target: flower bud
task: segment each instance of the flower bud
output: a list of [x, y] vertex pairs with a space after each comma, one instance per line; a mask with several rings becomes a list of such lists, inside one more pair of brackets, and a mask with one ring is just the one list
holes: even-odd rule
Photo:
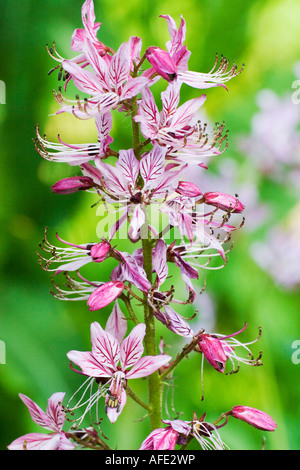
[[262, 430], [269, 431], [273, 431], [276, 429], [277, 425], [271, 417], [266, 413], [257, 409], [246, 406], [234, 406], [228, 414], [236, 418], [246, 422], [256, 428]]
[[193, 183], [190, 182], [180, 181], [176, 190], [176, 192], [184, 196], [189, 197], [197, 197], [202, 195], [202, 193], [198, 186]]
[[205, 203], [219, 208], [225, 211], [230, 211], [236, 213], [241, 213], [244, 209], [244, 205], [235, 197], [225, 193], [217, 192], [206, 192], [203, 197]]
[[89, 297], [87, 302], [90, 311], [98, 310], [108, 305], [119, 296], [124, 289], [124, 285], [123, 282], [117, 281], [110, 281], [104, 284], [95, 289], [95, 290]]
[[77, 192], [80, 190], [84, 190], [89, 189], [94, 185], [92, 178], [83, 176], [79, 177], [75, 176], [76, 177], [71, 177], [60, 180], [51, 187], [52, 192], [60, 194], [69, 194]]
[[223, 348], [221, 341], [215, 337], [208, 334], [201, 334], [198, 338], [198, 346], [205, 358], [218, 372], [224, 373], [225, 367], [226, 362], [228, 358]]
[[110, 243], [106, 241], [103, 241], [92, 246], [91, 249], [91, 255], [92, 257], [94, 262], [101, 262], [106, 259], [106, 257], [111, 247]]
[[157, 73], [169, 82], [173, 81], [177, 75], [177, 68], [172, 58], [168, 52], [155, 46], [151, 46], [146, 50], [145, 55], [148, 60]]

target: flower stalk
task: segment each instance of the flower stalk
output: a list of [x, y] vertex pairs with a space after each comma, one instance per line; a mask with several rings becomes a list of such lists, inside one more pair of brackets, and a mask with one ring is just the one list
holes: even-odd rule
[[[59, 55], [55, 45], [47, 51], [58, 64], [50, 72], [59, 71], [59, 80], [66, 82], [53, 95], [59, 106], [57, 114], [70, 113], [74, 118], [93, 120], [97, 131], [97, 142], [76, 145], [67, 143], [58, 134], [58, 143], [50, 142], [36, 129], [35, 147], [39, 154], [51, 164], [58, 162], [78, 167], [82, 174], [57, 181], [51, 187], [54, 193], [66, 195], [83, 191], [96, 193], [107, 214], [116, 218], [94, 243], [76, 243], [57, 237], [59, 247], [54, 246], [45, 235], [40, 247], [39, 262], [44, 271], [53, 271], [56, 280], [63, 275], [66, 281], [62, 286], [55, 280], [53, 294], [59, 300], [85, 301], [85, 315], [100, 311], [99, 320], [90, 324], [91, 348], [83, 351], [73, 350], [66, 352], [71, 370], [86, 379], [63, 407], [64, 392], [59, 392], [50, 396], [46, 412], [25, 395], [19, 394], [33, 420], [51, 433], [33, 433], [22, 436], [11, 443], [10, 449], [34, 449], [71, 450], [77, 447], [98, 450], [112, 450], [100, 427], [104, 419], [114, 426], [127, 403], [128, 396], [147, 413], [150, 423], [150, 435], [141, 441], [140, 450], [173, 450], [177, 446], [183, 451], [195, 437], [201, 449], [227, 449], [217, 430], [226, 425], [231, 416], [262, 430], [274, 431], [277, 425], [266, 413], [246, 406], [235, 406], [213, 423], [205, 422], [206, 412], [198, 419], [195, 411], [191, 420], [170, 419], [167, 392], [162, 406], [165, 388], [170, 386], [168, 379], [178, 365], [189, 355], [201, 354], [203, 360], [223, 374], [228, 360], [236, 373], [240, 362], [254, 366], [261, 365], [260, 355], [256, 360], [248, 347], [251, 343], [241, 343], [234, 337], [244, 332], [246, 326], [237, 332], [223, 335], [194, 332], [188, 322], [198, 314], [197, 309], [189, 318], [176, 312], [176, 306], [193, 305], [198, 295], [195, 286], [203, 269], [217, 269], [210, 265], [212, 259], [218, 259], [221, 268], [227, 263], [228, 244], [233, 232], [242, 226], [231, 219], [240, 215], [244, 209], [242, 202], [235, 196], [212, 190], [204, 193], [197, 185], [186, 180], [189, 174], [206, 169], [208, 159], [222, 154], [228, 146], [224, 122], [211, 132], [198, 119], [199, 111], [206, 101], [206, 95], [202, 94], [179, 105], [182, 85], [204, 90], [213, 87], [222, 87], [241, 72], [223, 56], [207, 74], [188, 70], [190, 52], [185, 45], [186, 25], [182, 17], [178, 28], [170, 15], [160, 15], [166, 20], [170, 37], [165, 50], [152, 45], [141, 55], [142, 39], [133, 35], [116, 50], [99, 41], [97, 33], [102, 23], [96, 22], [93, 0], [85, 0], [82, 7], [82, 28], [76, 29], [72, 36], [71, 49], [78, 54], [70, 60]], [[113, 110], [117, 110], [131, 120], [132, 149], [112, 149]], [[164, 341], [157, 338], [158, 324], [163, 326], [165, 333], [189, 341], [174, 358], [164, 353]], [[107, 279], [88, 280], [81, 270], [93, 263], [99, 274], [108, 272], [101, 265], [111, 258], [115, 264]], [[135, 394], [129, 384], [140, 378], [148, 378], [148, 404]], [[174, 267], [187, 292], [181, 299], [169, 273], [170, 264]], [[151, 87], [159, 79], [166, 85], [158, 106]], [[152, 220], [152, 208], [167, 217], [162, 227]], [[121, 251], [115, 242], [125, 232], [129, 252]], [[67, 97], [69, 81], [79, 90], [75, 100]], [[101, 312], [105, 308], [112, 308], [104, 327]], [[247, 353], [247, 358], [235, 354], [238, 347]], [[139, 316], [136, 307], [143, 307], [143, 321]], [[109, 156], [115, 157], [113, 164], [105, 162]], [[74, 423], [67, 432], [62, 428], [69, 423]], [[169, 243], [163, 238], [168, 234], [173, 239]], [[197, 380], [196, 370], [192, 380]], [[198, 376], [202, 384], [202, 372]], [[80, 98], [82, 93], [89, 97]]]

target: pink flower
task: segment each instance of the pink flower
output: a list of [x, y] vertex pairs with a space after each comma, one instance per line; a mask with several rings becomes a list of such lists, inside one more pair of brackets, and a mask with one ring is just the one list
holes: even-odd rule
[[169, 425], [164, 428], [159, 428], [151, 432], [147, 438], [143, 442], [139, 450], [174, 450], [176, 445], [184, 445], [187, 441], [188, 437], [194, 437], [200, 445], [202, 450], [223, 450], [228, 449], [227, 445], [222, 441], [217, 429], [225, 424], [217, 426], [204, 421], [206, 412], [199, 420], [194, 413], [194, 418], [191, 422], [179, 420], [162, 420], [162, 422]]
[[271, 417], [266, 413], [257, 409], [251, 407], [245, 406], [234, 406], [228, 414], [238, 419], [246, 422], [252, 426], [258, 429], [266, 431], [274, 431], [277, 427], [277, 425]]
[[[247, 345], [257, 342], [260, 337], [261, 333], [259, 329], [259, 335], [254, 341], [247, 343], [241, 343], [233, 337], [243, 332], [247, 328], [247, 323], [245, 323], [244, 327], [240, 330], [227, 336], [223, 336], [219, 334], [207, 334], [201, 333], [197, 336], [198, 340], [198, 345], [195, 350], [200, 351], [208, 362], [219, 372], [224, 373], [227, 361], [230, 360], [233, 366], [235, 367], [235, 361], [237, 365], [237, 369], [232, 370], [236, 372], [239, 366], [239, 362], [242, 362], [248, 365], [257, 366], [262, 365], [261, 360], [261, 352], [256, 360]], [[238, 347], [242, 347], [247, 354], [246, 358], [238, 356], [234, 350]]]
[[143, 345], [143, 341], [145, 334], [145, 324], [142, 323], [134, 327], [127, 337], [123, 340], [126, 330], [126, 322], [122, 313], [114, 309], [109, 319], [105, 330], [96, 322], [91, 323], [91, 332], [92, 352], [70, 351], [67, 355], [69, 359], [81, 368], [81, 373], [90, 377], [101, 379], [109, 379], [105, 385], [105, 389], [106, 397], [105, 402], [106, 406], [105, 410], [111, 422], [115, 422], [124, 407], [127, 398], [126, 389], [127, 380], [148, 376], [170, 361], [171, 357], [166, 355], [148, 356], [141, 357], [144, 350]]
[[[49, 161], [67, 163], [71, 166], [80, 165], [87, 163], [94, 160], [96, 156], [103, 158], [108, 156], [110, 151], [109, 145], [113, 142], [113, 138], [109, 134], [112, 127], [112, 121], [111, 112], [95, 115], [95, 122], [98, 138], [98, 143], [72, 144], [68, 144], [62, 141], [58, 134], [58, 143], [49, 142], [44, 135], [43, 138], [40, 134], [38, 125], [36, 128], [37, 137], [35, 141], [35, 147], [38, 153], [45, 159]], [[85, 175], [89, 177], [93, 175]]]
[[65, 420], [65, 413], [62, 407], [62, 403], [65, 395], [65, 393], [55, 393], [49, 398], [46, 413], [35, 403], [29, 398], [23, 394], [19, 394], [20, 398], [24, 402], [28, 409], [31, 417], [33, 421], [45, 429], [52, 431], [50, 434], [34, 433], [26, 434], [12, 442], [8, 447], [9, 450], [73, 450], [75, 446], [68, 438], [66, 433], [62, 430]]
[[[111, 245], [108, 241], [104, 240], [98, 243], [91, 243], [76, 245], [63, 240], [56, 234], [57, 239], [68, 247], [58, 247], [51, 244], [47, 237], [47, 230], [46, 228], [43, 241], [39, 246], [43, 251], [52, 255], [48, 260], [38, 253], [40, 264], [43, 269], [49, 271], [55, 271], [55, 275], [64, 272], [77, 271], [85, 265], [91, 262], [100, 263], [110, 256]], [[53, 269], [48, 267], [56, 263], [60, 263], [59, 267]]]
[[180, 181], [176, 190], [177, 193], [186, 197], [189, 197], [196, 198], [202, 195], [201, 191], [196, 184], [192, 183], [193, 182]]
[[106, 46], [98, 40], [96, 35], [102, 23], [96, 23], [95, 19], [94, 5], [93, 0], [86, 0], [82, 7], [82, 20], [84, 29], [76, 29], [72, 36], [72, 42], [71, 46], [72, 50], [82, 52], [84, 49], [84, 41], [88, 38], [92, 41], [100, 56], [104, 56], [108, 52], [113, 52], [112, 49]]
[[84, 54], [93, 71], [86, 70], [72, 60], [63, 60], [62, 66], [72, 79], [76, 88], [82, 92], [87, 94], [92, 97], [82, 100], [71, 101], [64, 98], [61, 93], [55, 96], [58, 103], [63, 105], [57, 114], [64, 112], [69, 112], [80, 118], [89, 118], [106, 113], [112, 109], [116, 109], [120, 103], [133, 97], [139, 94], [144, 87], [152, 82], [146, 77], [138, 77], [132, 78], [130, 74], [133, 60], [135, 59], [139, 38], [133, 37], [129, 39], [129, 42], [122, 43], [117, 52], [113, 55], [109, 61], [99, 55], [94, 43], [88, 38], [85, 39], [83, 49]]
[[[118, 159], [115, 166], [105, 163], [100, 159], [95, 160], [96, 167], [101, 174], [102, 188], [103, 194], [109, 202], [119, 202], [120, 210], [125, 209], [117, 222], [111, 227], [110, 234], [110, 240], [114, 235], [122, 226], [129, 217], [130, 221], [128, 234], [131, 240], [136, 242], [140, 237], [140, 230], [145, 222], [145, 214], [144, 210], [149, 203], [157, 200], [161, 201], [168, 193], [174, 192], [181, 174], [186, 169], [186, 165], [175, 170], [169, 169], [165, 167], [165, 161], [166, 149], [155, 143], [150, 152], [143, 154], [140, 162], [135, 156], [133, 149], [125, 150], [120, 150]], [[140, 173], [143, 183], [141, 186], [138, 177]]]
[[121, 294], [125, 287], [123, 282], [117, 281], [110, 281], [103, 284], [96, 288], [89, 297], [87, 302], [90, 311], [98, 310], [110, 304], [114, 300]]
[[203, 200], [206, 204], [214, 206], [224, 211], [227, 211], [235, 213], [240, 213], [244, 210], [244, 206], [237, 198], [225, 193], [217, 192], [206, 192], [203, 196]]
[[95, 124], [97, 129], [98, 139], [98, 143], [74, 144], [68, 144], [61, 139], [58, 134], [58, 142], [49, 142], [46, 138], [41, 136], [37, 125], [36, 132], [35, 147], [38, 153], [46, 160], [53, 162], [67, 163], [72, 166], [84, 164], [94, 160], [96, 156], [103, 158], [108, 157], [110, 150], [109, 145], [113, 142], [113, 138], [109, 135], [112, 125], [112, 120], [111, 113], [109, 112], [102, 114], [98, 114], [95, 118]]
[[[175, 81], [182, 82], [192, 87], [202, 89], [218, 86], [222, 86], [226, 88], [224, 83], [236, 76], [243, 70], [238, 71], [235, 63], [229, 70], [229, 64], [227, 59], [223, 55], [217, 69], [218, 59], [217, 55], [215, 63], [211, 71], [207, 73], [203, 73], [193, 72], [188, 70], [188, 60], [191, 54], [183, 44], [186, 34], [186, 28], [185, 21], [181, 16], [181, 21], [179, 29], [177, 30], [176, 24], [172, 17], [168, 15], [159, 15], [167, 20], [168, 28], [171, 39], [166, 45], [167, 51], [162, 50], [158, 47], [149, 47], [146, 52], [146, 56], [152, 67], [152, 73], [156, 72], [169, 82]], [[151, 73], [151, 69], [147, 73], [148, 77]]]
[[148, 437], [144, 440], [139, 449], [140, 450], [174, 450], [177, 443], [183, 444], [186, 439], [190, 433], [192, 428], [189, 423], [181, 420], [163, 420], [163, 423], [170, 425], [164, 428], [159, 428], [151, 432]]
[[80, 177], [75, 176], [73, 177], [65, 178], [61, 180], [60, 180], [51, 187], [52, 192], [60, 194], [71, 194], [77, 192], [81, 190], [86, 190], [92, 188], [94, 184], [93, 180], [89, 177], [79, 176]]
[[159, 111], [152, 93], [148, 87], [144, 88], [141, 93], [142, 97], [135, 120], [140, 123], [142, 133], [144, 137], [156, 142], [167, 148], [167, 159], [189, 164], [203, 164], [203, 159], [215, 155], [220, 155], [223, 151], [222, 145], [226, 138], [226, 134], [222, 135], [224, 129], [224, 125], [219, 127], [209, 136], [198, 121], [198, 111], [204, 103], [206, 99], [206, 95], [191, 99], [179, 106], [181, 84], [177, 82], [168, 85], [167, 89], [161, 93], [162, 107], [162, 112]]

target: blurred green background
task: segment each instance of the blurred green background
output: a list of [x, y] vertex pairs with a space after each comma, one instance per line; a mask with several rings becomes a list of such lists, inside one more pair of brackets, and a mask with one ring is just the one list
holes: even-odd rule
[[[64, 164], [55, 164], [42, 160], [34, 150], [35, 124], [39, 123], [42, 135], [46, 131], [48, 139], [54, 141], [58, 132], [65, 142], [94, 142], [95, 133], [91, 122], [82, 122], [70, 116], [51, 116], [58, 108], [52, 97], [52, 89], [58, 88], [57, 75], [46, 75], [54, 65], [44, 46], [55, 40], [59, 53], [68, 59], [74, 55], [70, 49], [70, 40], [74, 29], [81, 26], [81, 0], [46, 1], [24, 0], [18, 3], [2, 0], [0, 24], [1, 61], [0, 78], [6, 85], [6, 104], [0, 104], [1, 166], [1, 228], [0, 235], [1, 257], [1, 298], [0, 339], [6, 346], [6, 363], [0, 365], [0, 448], [5, 449], [12, 440], [25, 433], [39, 431], [18, 396], [20, 392], [29, 396], [45, 410], [48, 397], [54, 392], [63, 391], [70, 397], [83, 380], [69, 369], [66, 353], [71, 349], [90, 350], [90, 323], [95, 320], [104, 325], [112, 306], [100, 312], [89, 313], [85, 302], [60, 302], [49, 295], [50, 275], [39, 268], [36, 253], [45, 226], [49, 226], [49, 237], [54, 243], [55, 231], [64, 239], [77, 243], [95, 241], [98, 219], [92, 205], [95, 200], [89, 193], [64, 196], [51, 193], [49, 187], [61, 178], [74, 174], [75, 170]], [[255, 354], [262, 348], [264, 367], [254, 368], [242, 365], [239, 373], [229, 376], [220, 375], [206, 363], [204, 369], [205, 400], [201, 403], [200, 356], [195, 354], [177, 368], [174, 407], [187, 420], [191, 420], [193, 409], [200, 415], [207, 410], [207, 420], [212, 421], [236, 404], [253, 406], [270, 414], [279, 425], [275, 433], [264, 433], [233, 419], [220, 433], [223, 439], [231, 449], [261, 449], [264, 434], [266, 438], [265, 449], [300, 449], [300, 366], [292, 362], [292, 343], [300, 338], [300, 297], [298, 288], [287, 289], [280, 286], [254, 262], [249, 253], [249, 247], [257, 233], [242, 229], [235, 238], [235, 246], [224, 269], [207, 273], [207, 293], [213, 301], [213, 315], [204, 303], [199, 315], [213, 325], [213, 331], [227, 334], [240, 329], [246, 320], [249, 325], [240, 340], [251, 341], [256, 335], [259, 324], [263, 331], [261, 341], [253, 346]], [[125, 2], [110, 0], [95, 0], [96, 17], [102, 24], [98, 37], [101, 41], [115, 49], [131, 35], [142, 36], [144, 49], [152, 44], [164, 47], [169, 38], [165, 21], [159, 18], [159, 14], [170, 14], [179, 25], [181, 13], [187, 22], [186, 45], [191, 52], [190, 69], [205, 72], [211, 69], [217, 51], [240, 65], [245, 62], [245, 72], [228, 84], [229, 92], [221, 88], [207, 89], [206, 114], [212, 122], [225, 120], [230, 132], [228, 154], [238, 162], [244, 162], [234, 144], [236, 136], [250, 132], [252, 116], [258, 111], [255, 96], [263, 88], [271, 88], [277, 93], [291, 92], [294, 65], [300, 58], [299, 23], [300, 5], [298, 0], [240, 1], [211, 0], [159, 1], [129, 0]], [[148, 419], [139, 422], [144, 413], [129, 398], [126, 407], [116, 424], [109, 426], [106, 418], [102, 429], [110, 438], [111, 445], [120, 449], [136, 449], [149, 432]], [[276, 217], [283, 217], [297, 201], [297, 196], [278, 185], [259, 179], [259, 190], [263, 199], [274, 203]], [[112, 131], [116, 147], [126, 148], [131, 145], [130, 128], [119, 115]], [[166, 352], [176, 353], [173, 334], [163, 330], [164, 339], [168, 346]], [[133, 390], [146, 399], [146, 381], [131, 384]], [[187, 99], [198, 96], [199, 92], [185, 86], [182, 97]], [[108, 278], [107, 264], [101, 267], [101, 278]]]

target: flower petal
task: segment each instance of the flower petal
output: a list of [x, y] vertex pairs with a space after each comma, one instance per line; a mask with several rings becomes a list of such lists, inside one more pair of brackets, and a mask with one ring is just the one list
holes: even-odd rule
[[94, 357], [103, 365], [114, 370], [117, 370], [117, 366], [120, 359], [120, 348], [118, 340], [110, 333], [107, 331], [103, 330], [101, 326], [96, 322], [91, 323], [91, 332], [92, 352]]
[[167, 255], [167, 246], [163, 239], [159, 239], [156, 244], [153, 254], [152, 260], [154, 272], [155, 270], [157, 277], [157, 287], [159, 287], [166, 279], [168, 274]]
[[132, 366], [139, 360], [142, 355], [144, 350], [143, 343], [143, 339], [145, 335], [145, 324], [141, 323], [133, 328], [130, 334], [125, 338], [121, 344], [120, 351], [121, 360], [122, 366], [123, 371], [128, 368]]
[[13, 441], [8, 447], [9, 450], [58, 450], [60, 441], [60, 433], [41, 434], [43, 433], [30, 433], [22, 436]]
[[75, 364], [81, 368], [82, 374], [91, 377], [112, 377], [112, 371], [107, 367], [103, 364], [100, 364], [91, 352], [84, 352], [72, 350], [67, 353], [67, 358]]
[[125, 335], [127, 330], [127, 321], [125, 316], [122, 312], [120, 308], [117, 300], [116, 299], [114, 307], [111, 314], [108, 319], [106, 324], [105, 331], [109, 333], [116, 338], [120, 344]]
[[53, 425], [52, 429], [55, 430], [59, 432], [62, 430], [65, 420], [65, 413], [62, 406], [62, 403], [64, 399], [65, 393], [61, 392], [57, 392], [52, 395], [48, 400], [48, 404], [46, 412], [50, 420], [52, 421]]
[[116, 166], [126, 180], [133, 189], [136, 185], [136, 181], [139, 173], [139, 162], [135, 156], [133, 149], [127, 150], [120, 150], [119, 157], [117, 161]]
[[19, 396], [24, 403], [27, 407], [31, 417], [34, 422], [40, 426], [46, 429], [51, 430], [57, 430], [53, 428], [53, 423], [46, 413], [32, 400], [28, 397], [22, 394], [19, 394]]
[[155, 356], [145, 356], [138, 360], [130, 371], [126, 372], [126, 379], [130, 379], [144, 377], [150, 375], [171, 360], [171, 356], [165, 355], [159, 355]]
[[89, 297], [87, 302], [90, 311], [98, 310], [108, 305], [119, 296], [124, 289], [124, 283], [117, 281], [110, 281], [103, 284], [97, 288], [92, 293]]

